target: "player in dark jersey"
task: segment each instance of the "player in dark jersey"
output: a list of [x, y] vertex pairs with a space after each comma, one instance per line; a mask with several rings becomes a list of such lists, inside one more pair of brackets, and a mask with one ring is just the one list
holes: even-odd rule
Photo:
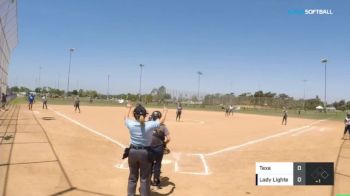
[[347, 115], [345, 119], [344, 120], [345, 127], [344, 130], [343, 139], [345, 140], [346, 133], [348, 132], [348, 136], [350, 139], [350, 113], [347, 113]]
[[[153, 179], [152, 185], [160, 187], [160, 183], [161, 163], [163, 158], [164, 152], [170, 153], [166, 146], [166, 144], [170, 142], [170, 134], [165, 124], [161, 124], [159, 128], [157, 128], [153, 131], [153, 135], [151, 145], [151, 149], [155, 156], [155, 159], [152, 165], [152, 169]], [[160, 111], [154, 111], [151, 115], [149, 120], [155, 121], [161, 118], [162, 115]]]
[[35, 98], [33, 94], [29, 94], [28, 101], [29, 110], [32, 110], [32, 108]]
[[176, 117], [176, 121], [180, 121], [182, 112], [183, 107], [182, 109], [182, 104], [179, 102], [177, 105]]
[[1, 100], [1, 104], [2, 102], [1, 106], [2, 110], [3, 108], [5, 112], [6, 111], [7, 97], [8, 96], [4, 93], [2, 93]]
[[283, 125], [287, 125], [287, 123], [288, 113], [286, 109], [285, 110], [284, 108], [283, 113], [282, 125], [285, 124]]

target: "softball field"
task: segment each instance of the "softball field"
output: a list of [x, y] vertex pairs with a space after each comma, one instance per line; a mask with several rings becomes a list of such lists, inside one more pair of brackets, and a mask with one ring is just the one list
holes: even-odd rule
[[[187, 111], [185, 107], [181, 122], [175, 122], [175, 110], [170, 110], [166, 121], [172, 140], [168, 146], [172, 151], [163, 159], [162, 178], [162, 189], [152, 188], [153, 195], [203, 195], [207, 196], [218, 195], [304, 195], [327, 196], [343, 193], [350, 193], [350, 140], [341, 140], [344, 126], [341, 122], [328, 120], [313, 120], [297, 118], [288, 118], [288, 125], [281, 125], [281, 117], [254, 115], [236, 113], [227, 119], [222, 112]], [[117, 195], [126, 195], [128, 172], [127, 159], [121, 159], [124, 147], [129, 144], [129, 133], [123, 122], [125, 108], [113, 107], [81, 106], [82, 113], [75, 113], [73, 106], [61, 105], [49, 105], [49, 110], [42, 110], [39, 103], [34, 106], [33, 111], [29, 111], [26, 105], [10, 106], [10, 110], [1, 113], [0, 146], [0, 194], [9, 196], [18, 195]], [[336, 162], [335, 186], [299, 186], [259, 187], [255, 185], [255, 162]], [[153, 108], [147, 108], [152, 113]]]

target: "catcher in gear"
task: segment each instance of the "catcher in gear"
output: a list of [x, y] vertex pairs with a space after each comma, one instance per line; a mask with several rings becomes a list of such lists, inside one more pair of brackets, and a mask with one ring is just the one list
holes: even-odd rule
[[[158, 186], [160, 189], [160, 182], [161, 164], [163, 157], [164, 154], [166, 154], [170, 153], [170, 151], [166, 146], [170, 141], [170, 134], [165, 124], [161, 124], [159, 128], [157, 128], [153, 131], [153, 135], [151, 145], [151, 149], [155, 155], [155, 159], [152, 164], [152, 168], [153, 180], [152, 185], [154, 186]], [[159, 111], [154, 111], [149, 118], [150, 121], [155, 121], [161, 118], [163, 114]]]

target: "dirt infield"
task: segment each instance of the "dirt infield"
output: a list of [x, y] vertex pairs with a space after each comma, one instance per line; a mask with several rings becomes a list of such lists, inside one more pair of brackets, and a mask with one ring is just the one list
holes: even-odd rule
[[[338, 157], [343, 127], [341, 122], [322, 120], [312, 120], [289, 118], [287, 126], [281, 125], [281, 117], [239, 114], [226, 118], [223, 112], [184, 111], [181, 122], [175, 122], [175, 110], [170, 110], [166, 123], [171, 133], [172, 140], [169, 146], [172, 152], [164, 158], [162, 178], [163, 188], [153, 190], [153, 195], [326, 195], [332, 195], [332, 186], [255, 187], [255, 162], [335, 162]], [[43, 110], [36, 104], [32, 112], [26, 110], [24, 105], [19, 113], [18, 130], [33, 130], [27, 135], [17, 135], [15, 141], [20, 142], [31, 141], [33, 146], [21, 147], [16, 147], [16, 154], [13, 158], [20, 162], [25, 161], [27, 153], [34, 153], [31, 158], [33, 162], [42, 162], [40, 166], [32, 168], [30, 172], [42, 174], [42, 178], [34, 178], [25, 168], [11, 169], [8, 180], [7, 195], [19, 195], [16, 184], [33, 180], [36, 186], [27, 186], [25, 190], [26, 195], [47, 195], [63, 192], [67, 195], [125, 195], [128, 175], [127, 162], [120, 159], [123, 149], [129, 142], [129, 134], [123, 122], [124, 108], [114, 107], [100, 107], [88, 106], [82, 107], [82, 113], [75, 113], [73, 106], [49, 106], [49, 110]], [[29, 176], [24, 179], [16, 177], [15, 172], [22, 172]], [[35, 132], [33, 127], [43, 130]], [[53, 163], [57, 159], [59, 164]], [[31, 121], [24, 121], [33, 118]], [[49, 143], [44, 143], [47, 139]]]

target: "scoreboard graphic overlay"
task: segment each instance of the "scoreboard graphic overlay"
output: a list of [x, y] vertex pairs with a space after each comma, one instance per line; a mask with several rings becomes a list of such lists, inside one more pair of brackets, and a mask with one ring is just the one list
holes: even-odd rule
[[334, 185], [334, 163], [328, 162], [256, 162], [256, 186], [284, 186], [307, 185]]

